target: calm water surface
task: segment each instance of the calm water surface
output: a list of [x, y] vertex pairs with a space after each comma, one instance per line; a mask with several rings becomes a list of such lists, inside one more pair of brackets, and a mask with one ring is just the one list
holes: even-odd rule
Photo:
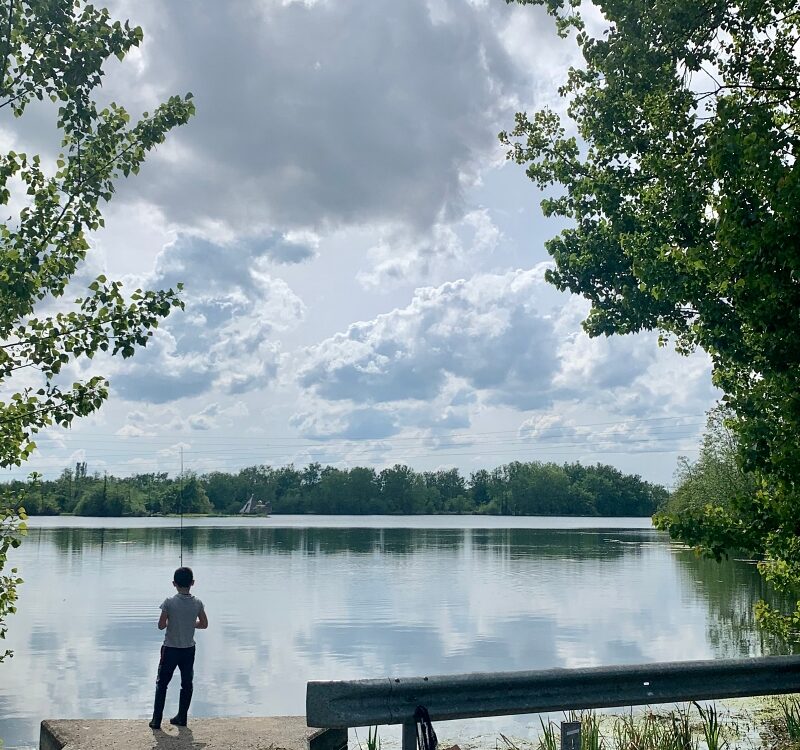
[[[357, 678], [585, 666], [752, 655], [772, 652], [755, 632], [751, 610], [757, 598], [768, 597], [751, 563], [733, 561], [718, 565], [673, 545], [645, 519], [433, 517], [286, 517], [259, 519], [196, 519], [183, 521], [184, 563], [192, 566], [211, 624], [206, 632], [199, 632], [193, 716], [304, 714], [305, 683], [310, 679]], [[16, 656], [0, 667], [0, 735], [8, 747], [35, 747], [42, 718], [147, 718], [151, 707], [161, 634], [156, 627], [161, 600], [172, 593], [171, 576], [181, 557], [178, 519], [90, 519], [34, 518], [28, 538], [11, 556], [25, 580], [17, 614], [9, 618], [9, 644]], [[538, 726], [530, 716], [449, 723], [444, 736], [508, 733], [527, 737]], [[177, 701], [177, 677], [169, 689], [167, 712]]]

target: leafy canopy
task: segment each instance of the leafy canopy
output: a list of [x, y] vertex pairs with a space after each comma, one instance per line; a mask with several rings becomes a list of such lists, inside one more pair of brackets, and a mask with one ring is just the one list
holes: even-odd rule
[[675, 475], [675, 487], [664, 510], [668, 515], [685, 516], [704, 511], [707, 504], [728, 509], [735, 498], [752, 496], [758, 489], [753, 474], [741, 471], [738, 459], [738, 441], [735, 434], [726, 426], [726, 411], [718, 407], [710, 412], [697, 460], [691, 461], [685, 457], [680, 457]]
[[[105, 62], [112, 56], [121, 59], [142, 41], [142, 29], [111, 20], [108, 11], [79, 0], [8, 0], [0, 9], [0, 117], [21, 118], [34, 100], [50, 102], [62, 139], [62, 150], [52, 166], [45, 157], [12, 151], [0, 155], [0, 202], [7, 217], [0, 228], [0, 466], [20, 465], [36, 447], [32, 435], [49, 424], [70, 425], [74, 419], [94, 412], [108, 396], [108, 383], [101, 375], [70, 383], [58, 376], [67, 365], [103, 350], [129, 357], [148, 340], [160, 320], [181, 304], [178, 289], [134, 291], [126, 297], [120, 283], [99, 275], [76, 300], [63, 298], [89, 247], [86, 234], [104, 225], [100, 205], [113, 197], [115, 180], [138, 172], [147, 152], [163, 141], [168, 130], [187, 121], [195, 113], [191, 95], [173, 97], [134, 123], [124, 108], [114, 103], [100, 109], [92, 95], [103, 79]], [[1, 506], [19, 505], [19, 499], [0, 498], [0, 571], [8, 548], [18, 543], [17, 517]], [[0, 637], [4, 636], [3, 616], [14, 608], [16, 577], [0, 578]]]
[[602, 0], [597, 3], [609, 27], [600, 36], [590, 34], [574, 3], [561, 0], [517, 0], [524, 4], [544, 5], [557, 19], [560, 34], [574, 33], [584, 64], [571, 70], [560, 92], [566, 103], [566, 122], [553, 110], [517, 115], [514, 130], [499, 135], [511, 158], [527, 167], [527, 174], [540, 187], [555, 193], [542, 202], [545, 215], [569, 218], [571, 226], [546, 244], [556, 263], [547, 278], [560, 289], [584, 295], [592, 304], [584, 325], [590, 336], [657, 330], [685, 353], [701, 346], [712, 358], [714, 383], [722, 389], [738, 444], [741, 468], [755, 473], [760, 488], [724, 508], [716, 505], [662, 521], [673, 533], [715, 555], [736, 547], [763, 558], [762, 570], [784, 587], [800, 584], [800, 496], [800, 211], [800, 166], [797, 162], [800, 112], [800, 17], [795, 0]]

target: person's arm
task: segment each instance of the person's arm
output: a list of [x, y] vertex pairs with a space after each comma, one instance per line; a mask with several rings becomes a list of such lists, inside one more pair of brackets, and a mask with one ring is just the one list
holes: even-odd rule
[[168, 619], [168, 615], [166, 610], [162, 609], [158, 623], [158, 629], [163, 630], [167, 627]]
[[196, 624], [196, 629], [208, 629], [208, 619], [206, 613], [204, 609], [199, 612]]

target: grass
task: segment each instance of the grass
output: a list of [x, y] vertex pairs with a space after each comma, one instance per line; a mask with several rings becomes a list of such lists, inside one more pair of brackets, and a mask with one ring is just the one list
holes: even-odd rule
[[[670, 711], [657, 712], [649, 710], [639, 714], [629, 713], [619, 715], [607, 714], [599, 715], [592, 711], [570, 712], [564, 716], [564, 721], [581, 721], [581, 750], [737, 750], [741, 748], [756, 750], [760, 745], [775, 750], [800, 750], [800, 698], [784, 698], [771, 708], [753, 713], [747, 709], [738, 714], [728, 713], [722, 714], [715, 704], [702, 705], [696, 702]], [[560, 750], [560, 728], [556, 722], [541, 720], [542, 730], [535, 745], [536, 750]], [[517, 750], [513, 744], [504, 737], [508, 750]]]
[[[800, 697], [784, 697], [769, 700], [761, 709], [726, 713], [724, 717], [715, 704], [702, 705], [697, 702], [665, 712], [646, 711], [637, 715], [632, 712], [620, 715], [608, 714], [598, 715], [593, 711], [569, 712], [564, 717], [564, 721], [576, 721], [581, 723], [581, 750], [759, 750], [764, 747], [773, 750], [800, 750]], [[506, 750], [521, 750], [520, 744], [529, 750], [560, 750], [560, 728], [558, 723], [540, 718], [541, 730], [537, 741], [519, 743], [501, 733], [494, 747]], [[365, 749], [358, 740], [359, 750], [382, 750], [377, 727], [369, 727]], [[440, 743], [440, 748], [447, 748], [447, 743]]]
[[648, 713], [642, 719], [634, 718], [632, 711], [631, 714], [620, 717], [613, 725], [614, 745], [619, 750], [667, 750], [669, 744], [667, 740], [668, 732], [667, 726], [656, 719], [656, 714]]
[[781, 703], [781, 707], [787, 735], [790, 741], [797, 743], [800, 739], [800, 700], [795, 697], [790, 698], [785, 698]]
[[700, 713], [702, 721], [702, 732], [705, 743], [708, 750], [726, 750], [728, 743], [722, 736], [722, 730], [717, 709], [713, 704], [709, 705], [705, 709], [696, 702], [693, 703]]
[[[366, 742], [366, 750], [381, 750], [381, 740], [378, 733], [378, 726], [368, 727], [368, 734]], [[360, 750], [363, 750], [356, 730], [355, 735]]]
[[672, 743], [672, 750], [697, 750], [697, 740], [693, 735], [691, 725], [690, 712], [689, 708], [683, 708], [679, 707], [670, 714], [671, 733]]
[[559, 750], [560, 740], [556, 734], [556, 727], [554, 723], [549, 722], [545, 725], [545, 723], [541, 718], [540, 722], [542, 726], [542, 733], [539, 738], [539, 743], [538, 750]]
[[367, 750], [381, 750], [381, 741], [378, 734], [378, 730], [377, 726], [368, 728]]
[[604, 750], [605, 744], [604, 739], [600, 731], [600, 719], [594, 711], [576, 712], [572, 711], [567, 714], [567, 721], [572, 722], [580, 722], [581, 726], [581, 750]]

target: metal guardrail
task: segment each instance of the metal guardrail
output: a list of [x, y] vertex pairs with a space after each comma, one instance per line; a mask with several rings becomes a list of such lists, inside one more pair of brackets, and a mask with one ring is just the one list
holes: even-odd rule
[[307, 684], [306, 713], [308, 727], [339, 728], [389, 724], [403, 724], [403, 750], [413, 750], [415, 743], [414, 711], [418, 705], [425, 705], [433, 721], [493, 716], [704, 700], [800, 692], [800, 656], [782, 656], [724, 660], [674, 662], [577, 669], [556, 669], [518, 672], [479, 673], [443, 676], [337, 681], [312, 681]]

